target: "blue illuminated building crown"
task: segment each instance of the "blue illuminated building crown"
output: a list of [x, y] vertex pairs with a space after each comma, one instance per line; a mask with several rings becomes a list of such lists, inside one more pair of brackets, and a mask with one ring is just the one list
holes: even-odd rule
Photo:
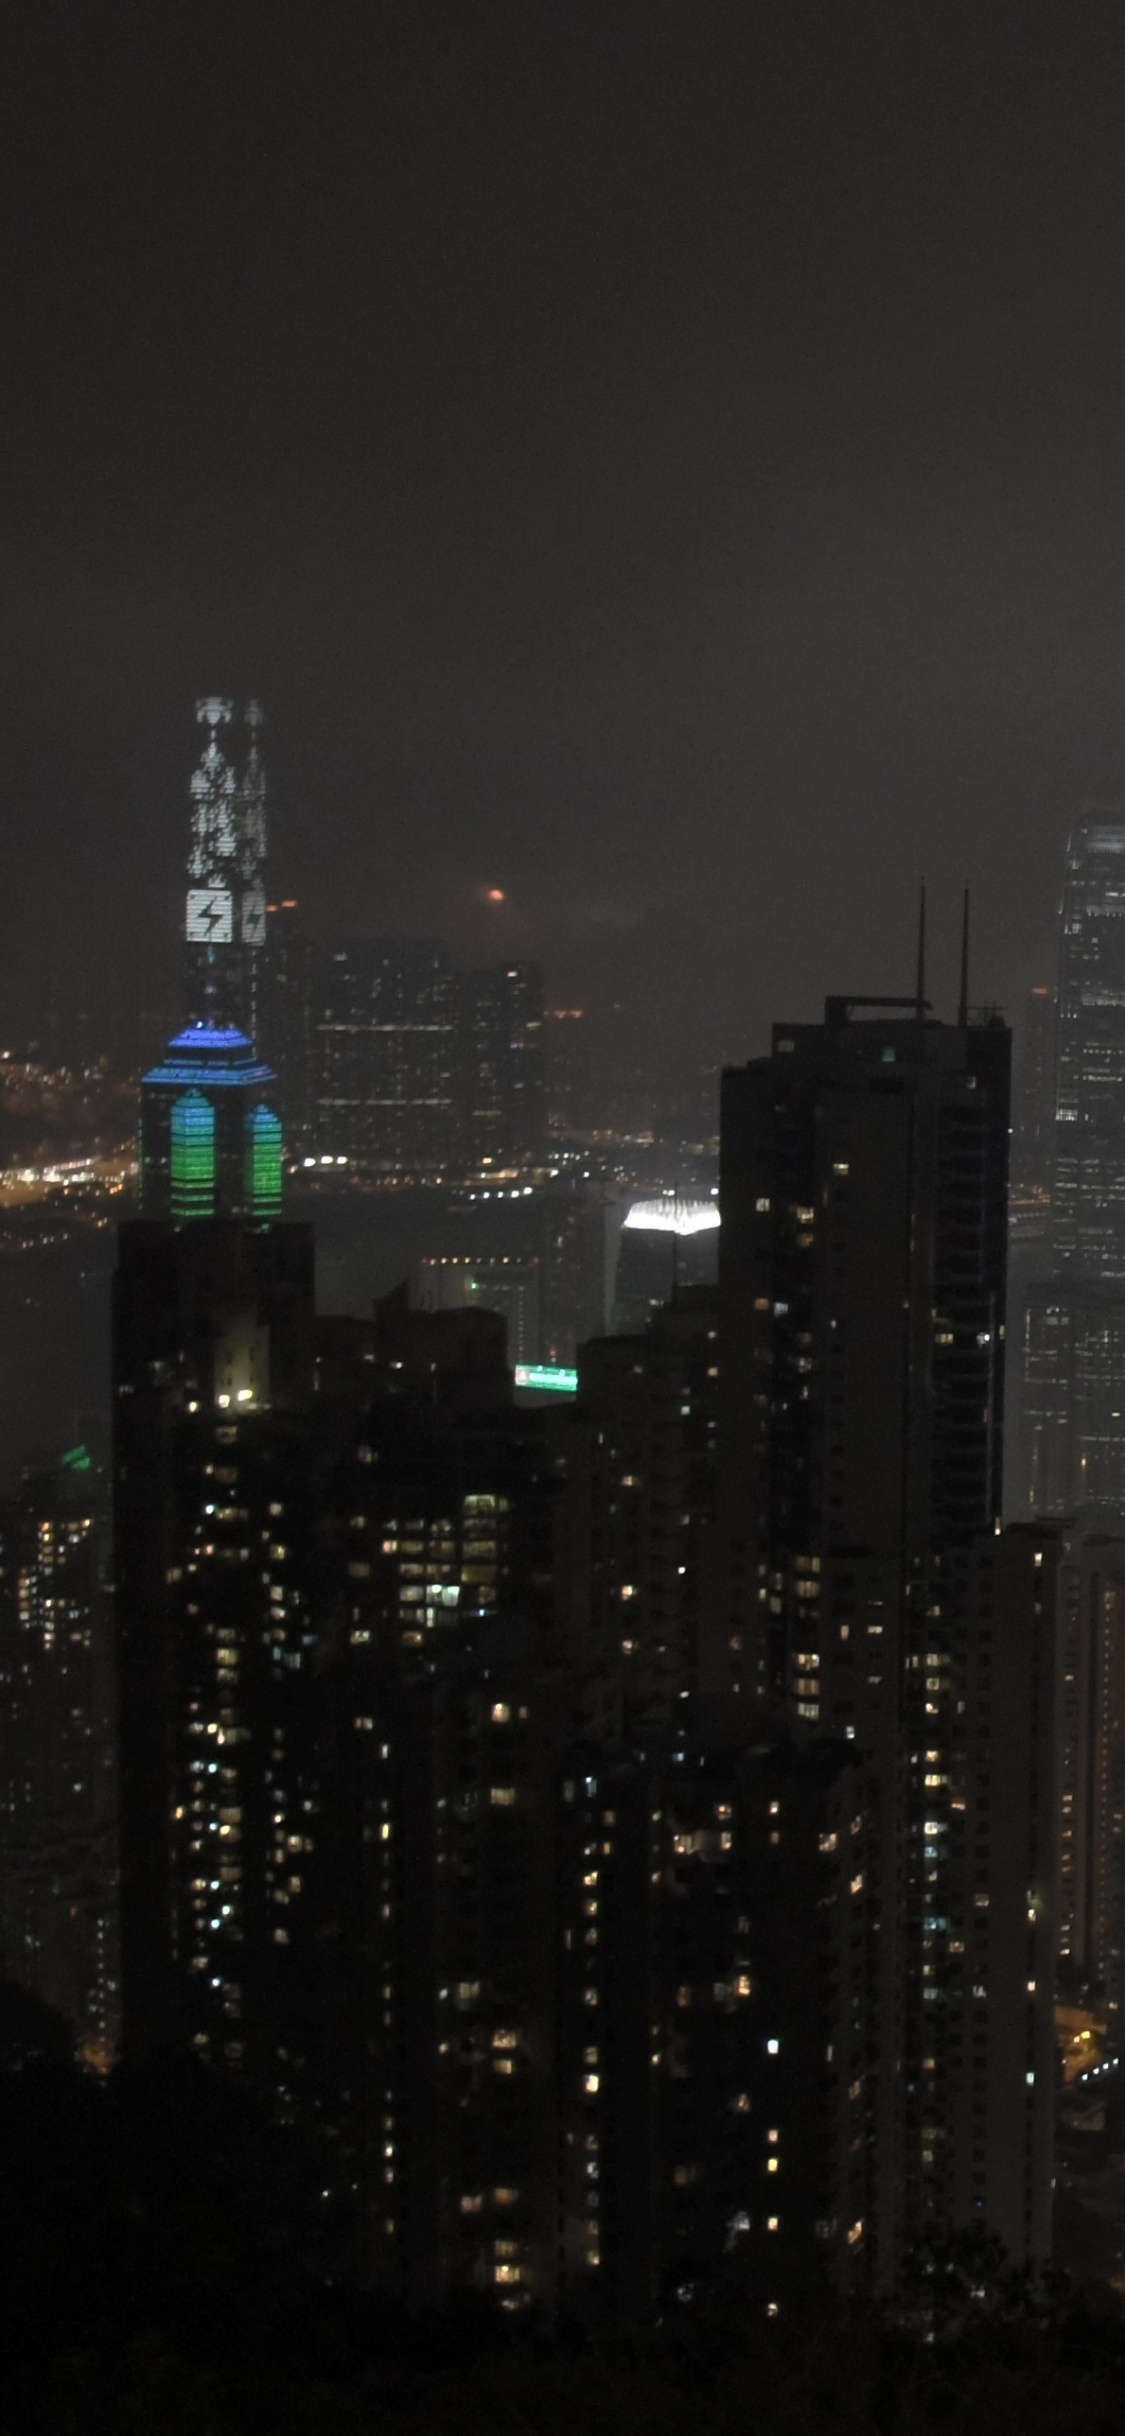
[[233, 1026], [201, 1018], [173, 1036], [162, 1061], [143, 1076], [141, 1090], [140, 1189], [143, 1215], [180, 1221], [217, 1218], [273, 1219], [281, 1213], [283, 1146], [281, 1122], [266, 1100], [266, 1090], [276, 1079], [270, 1067], [257, 1059], [251, 1038]]

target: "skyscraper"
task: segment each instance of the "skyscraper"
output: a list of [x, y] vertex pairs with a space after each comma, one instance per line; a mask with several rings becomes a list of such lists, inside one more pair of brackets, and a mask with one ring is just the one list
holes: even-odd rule
[[85, 2058], [105, 2069], [113, 2054], [118, 2028], [112, 1678], [103, 1491], [85, 1448], [75, 1447], [52, 1469], [30, 1471], [0, 1503], [0, 1967], [6, 1977], [31, 1990], [65, 2017]]
[[1058, 1002], [1054, 1241], [1056, 1263], [1061, 1272], [1093, 1283], [1125, 1282], [1125, 822], [1118, 807], [1096, 806], [1087, 808], [1069, 840], [1061, 914]]
[[1023, 1042], [1013, 1103], [1012, 1190], [1028, 1208], [1037, 1203], [1049, 1211], [1054, 1169], [1056, 1004], [1054, 989], [1041, 983], [1030, 990], [1025, 1007]]
[[314, 947], [303, 926], [297, 900], [285, 899], [268, 904], [266, 940], [258, 965], [256, 1045], [278, 1075], [278, 1102], [290, 1156], [309, 1153], [314, 1143], [315, 1075], [313, 1013]]
[[[1040, 1274], [1027, 1277], [1031, 1251], [1021, 1263], [1018, 1343], [1018, 1452], [1009, 1495], [1013, 1512], [1063, 1513], [1077, 1501], [1119, 1501], [1125, 1493], [1125, 1430], [1120, 1349], [1125, 1339], [1125, 822], [1117, 806], [1087, 806], [1069, 839], [1060, 920], [1055, 1069], [1055, 1115], [1049, 1172], [1050, 1233], [1040, 1252]], [[1042, 1030], [1028, 1038], [1029, 1082], [1051, 1057]], [[1029, 1117], [1019, 1155], [1032, 1156]]]
[[1066, 1972], [1067, 1993], [1105, 2007], [1116, 2035], [1125, 1998], [1125, 1537], [1091, 1519], [1072, 1528], [1060, 1526], [1059, 1582], [1061, 1606], [1060, 1660], [1061, 1824], [1060, 1953]]
[[[880, 1965], [875, 2045], [882, 2061], [870, 2118], [877, 2159], [870, 2247], [882, 2278], [929, 2225], [985, 2212], [1022, 2257], [1041, 2257], [1046, 2236], [1043, 2023], [1049, 2040], [1052, 1843], [1028, 1790], [1050, 1781], [1053, 1723], [1046, 1692], [1054, 1607], [1040, 1595], [1041, 1566], [997, 1543], [1001, 1480], [1009, 1036], [999, 1018], [933, 1022], [917, 1002], [829, 999], [823, 1025], [775, 1026], [772, 1055], [724, 1076], [720, 1260], [720, 1553], [702, 1673], [717, 1708], [749, 1701], [800, 1729], [854, 1741], [879, 1787]], [[980, 2001], [1020, 2022], [1019, 2040], [989, 2044], [993, 2073], [990, 2119], [1023, 2126], [1015, 2184], [986, 2154], [974, 2179], [957, 2076], [976, 2036], [963, 1977], [965, 1885], [990, 1916], [995, 1958]], [[974, 1688], [981, 1668], [991, 1686], [992, 1565], [1003, 1567], [1010, 1696], [1000, 1714]], [[1047, 1923], [1037, 1969], [1028, 1969], [1028, 1899], [1034, 1885]], [[965, 1824], [973, 1801], [983, 1802], [981, 1844], [966, 1879]], [[1021, 1851], [991, 1830], [991, 1788]]]
[[544, 1066], [544, 1011], [542, 978], [536, 967], [519, 963], [463, 973], [458, 983], [458, 1075], [461, 1167], [465, 1173], [505, 1172], [540, 1164], [545, 1133]]
[[449, 1173], [454, 1161], [456, 1004], [454, 975], [447, 951], [438, 943], [357, 941], [315, 951], [313, 962], [314, 1135], [318, 1151], [348, 1160], [361, 1174], [424, 1179]]
[[312, 1231], [280, 1222], [284, 1152], [271, 1075], [242, 1024], [252, 1019], [254, 966], [264, 935], [264, 819], [256, 705], [247, 713], [251, 742], [241, 779], [219, 751], [216, 730], [230, 719], [230, 703], [208, 698], [197, 710], [210, 735], [193, 790], [187, 940], [194, 1015], [141, 1083], [140, 1218], [121, 1227], [113, 1311], [115, 1601], [122, 1844], [122, 1978], [125, 2046], [136, 2053], [188, 2032], [200, 2051], [233, 2060], [277, 2032], [262, 1991], [273, 1967], [274, 1826], [296, 1758], [290, 1677], [306, 1655], [286, 1511], [304, 1475], [291, 1450], [295, 1418], [313, 1391]]

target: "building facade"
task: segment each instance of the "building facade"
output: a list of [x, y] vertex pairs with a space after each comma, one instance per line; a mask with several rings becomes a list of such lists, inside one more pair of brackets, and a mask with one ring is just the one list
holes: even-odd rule
[[55, 1468], [29, 1471], [0, 1503], [0, 1949], [4, 1974], [51, 2006], [70, 2024], [79, 2053], [97, 2069], [107, 2069], [116, 2048], [119, 2020], [113, 1696], [104, 1489], [84, 1448], [74, 1448]]
[[[961, 2018], [960, 1957], [946, 1954], [963, 1812], [950, 1807], [959, 1772], [1024, 1835], [1027, 1787], [1050, 1776], [1052, 1721], [1045, 1695], [1010, 1711], [1013, 1749], [992, 1747], [966, 1674], [982, 1663], [985, 1599], [971, 1628], [957, 1622], [963, 1575], [1019, 1563], [1000, 1540], [1009, 1040], [999, 1019], [938, 1025], [922, 1006], [829, 1000], [823, 1026], [775, 1027], [772, 1056], [724, 1077], [720, 1245], [719, 1559], [704, 1654], [705, 1689], [720, 1708], [749, 1701], [803, 1729], [853, 1742], [878, 1784], [882, 1943], [875, 2046], [896, 2061], [872, 2101], [877, 2168], [869, 2253], [878, 2279], [892, 2282], [905, 2250], [932, 2226], [984, 2214], [1031, 2264], [1045, 2255], [1047, 2228], [1042, 2110], [1050, 2106], [1049, 2073], [1022, 2060], [1028, 2036], [1039, 2058], [1053, 1999], [1052, 1968], [1024, 1969], [1030, 1878], [981, 1881], [991, 1920], [1006, 1919], [1003, 1968], [987, 1991], [996, 2016], [1016, 2007], [1027, 2036], [991, 2050], [1011, 2084], [1004, 2108], [994, 2084], [987, 2099], [986, 2168], [997, 2175], [1004, 2120], [1022, 2123], [1019, 2172], [1035, 2186], [1030, 2215], [973, 2178], [945, 2056], [947, 2025]], [[1023, 1581], [1025, 1655], [1055, 1628], [1037, 1603], [1038, 1568]], [[1036, 1880], [1049, 1924], [1052, 1857], [1038, 1844]], [[982, 1719], [969, 1754], [966, 1719]], [[1039, 2074], [1028, 2112], [1026, 2070]]]

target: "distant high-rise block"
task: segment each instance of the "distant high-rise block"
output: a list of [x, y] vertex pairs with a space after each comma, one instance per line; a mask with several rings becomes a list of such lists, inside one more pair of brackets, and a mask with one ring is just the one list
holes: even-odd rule
[[548, 1009], [544, 1017], [544, 1100], [547, 1134], [565, 1141], [587, 1137], [596, 1129], [596, 1105], [590, 1017], [582, 1009]]
[[276, 1073], [278, 1102], [290, 1149], [299, 1155], [311, 1152], [314, 1138], [315, 1078], [313, 1007], [314, 947], [301, 926], [300, 909], [294, 899], [268, 905], [265, 943], [258, 962], [258, 1020], [256, 1036], [259, 1049]]
[[1039, 1199], [1049, 1207], [1053, 1187], [1055, 1130], [1056, 997], [1053, 988], [1039, 984], [1030, 991], [1026, 1003], [1023, 1039], [1013, 1109], [1012, 1188], [1024, 1201]]
[[545, 1126], [543, 1034], [545, 1024], [542, 979], [537, 967], [520, 963], [462, 973], [458, 986], [458, 1086], [461, 1163], [466, 1173], [506, 1171], [535, 1166], [542, 1160]]
[[1063, 1274], [1033, 1283], [1025, 1290], [1018, 1353], [1021, 1386], [1019, 1510], [1041, 1516], [1064, 1516], [1086, 1505], [1125, 1507], [1125, 1290], [1120, 1284], [1105, 1286]]
[[421, 942], [359, 942], [316, 950], [313, 961], [312, 998], [314, 1128], [317, 1151], [340, 1157], [371, 1176], [427, 1178], [450, 1172], [454, 1162], [456, 984], [448, 952], [440, 945]]
[[424, 1256], [420, 1265], [420, 1297], [423, 1307], [430, 1310], [479, 1308], [501, 1314], [506, 1322], [508, 1355], [512, 1365], [538, 1363], [541, 1353], [541, 1266], [534, 1254], [522, 1259], [507, 1253], [476, 1259], [467, 1254], [434, 1254]]

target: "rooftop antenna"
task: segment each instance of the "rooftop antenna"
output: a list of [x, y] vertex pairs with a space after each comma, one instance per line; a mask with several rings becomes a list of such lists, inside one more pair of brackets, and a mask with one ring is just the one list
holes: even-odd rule
[[960, 988], [958, 1022], [962, 1029], [968, 1026], [969, 944], [969, 887], [964, 888], [961, 949]]
[[926, 888], [924, 880], [920, 887], [920, 893], [915, 1002], [917, 1021], [923, 1022], [926, 1008], [925, 983], [926, 909]]

